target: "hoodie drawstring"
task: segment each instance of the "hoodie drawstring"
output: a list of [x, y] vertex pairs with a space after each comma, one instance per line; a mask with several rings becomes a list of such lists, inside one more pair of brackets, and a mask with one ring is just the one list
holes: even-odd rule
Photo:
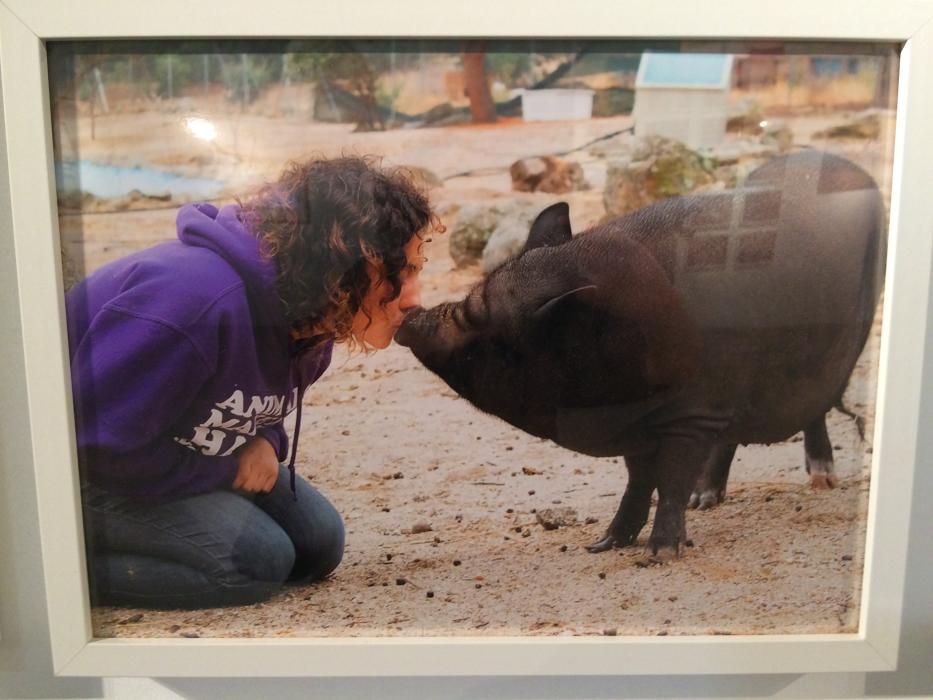
[[[319, 337], [302, 341], [292, 355], [291, 366], [291, 379], [295, 380], [297, 387], [296, 403], [295, 407], [296, 416], [292, 441], [290, 458], [287, 467], [289, 471], [290, 485], [294, 501], [297, 501], [296, 478], [295, 464], [296, 460], [301, 426], [303, 398], [305, 391], [320, 375], [329, 363], [331, 346], [325, 347], [326, 356], [318, 360], [317, 369], [312, 373], [305, 372], [302, 363], [302, 359], [307, 351], [319, 343], [323, 338]], [[287, 402], [284, 402], [282, 420], [284, 420], [287, 409]]]
[[294, 432], [292, 441], [291, 454], [288, 465], [290, 485], [294, 501], [297, 501], [296, 480], [296, 471], [295, 466], [298, 442], [300, 431], [302, 411], [302, 403], [300, 393], [296, 405], [296, 416]]

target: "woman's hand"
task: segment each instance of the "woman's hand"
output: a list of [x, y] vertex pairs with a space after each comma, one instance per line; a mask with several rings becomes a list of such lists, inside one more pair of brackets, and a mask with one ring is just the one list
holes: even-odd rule
[[279, 472], [279, 463], [275, 451], [270, 443], [262, 437], [254, 437], [242, 447], [238, 453], [238, 470], [233, 483], [233, 488], [249, 492], [270, 492], [276, 482]]

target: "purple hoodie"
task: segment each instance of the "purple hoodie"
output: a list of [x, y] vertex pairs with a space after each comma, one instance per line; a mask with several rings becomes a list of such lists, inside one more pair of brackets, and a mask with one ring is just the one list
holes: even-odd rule
[[115, 492], [138, 498], [165, 499], [230, 487], [237, 471], [237, 449], [253, 436], [262, 436], [272, 444], [280, 462], [286, 460], [288, 440], [281, 420], [298, 405], [295, 443], [300, 423], [300, 402], [303, 392], [329, 366], [333, 343], [329, 340], [309, 348], [291, 341], [282, 303], [275, 292], [275, 263], [260, 256], [259, 241], [242, 225], [236, 205], [219, 209], [207, 203], [182, 206], [177, 217], [178, 239], [128, 255], [101, 268], [67, 292], [66, 301], [78, 452], [85, 478]]

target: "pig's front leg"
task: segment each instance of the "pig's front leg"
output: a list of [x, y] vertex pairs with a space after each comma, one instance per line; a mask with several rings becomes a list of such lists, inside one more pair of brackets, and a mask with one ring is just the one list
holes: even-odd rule
[[691, 493], [703, 468], [715, 450], [715, 445], [705, 433], [685, 433], [666, 436], [663, 440], [656, 455], [655, 470], [658, 492], [658, 503], [651, 535], [648, 544], [648, 553], [662, 562], [679, 556], [681, 547], [687, 540], [685, 521], [685, 513]]
[[588, 551], [596, 553], [607, 551], [615, 547], [621, 547], [633, 544], [647, 521], [651, 503], [651, 497], [655, 488], [654, 471], [654, 454], [646, 454], [635, 456], [626, 456], [625, 460], [628, 473], [628, 482], [619, 507], [604, 536], [598, 541], [586, 547]]

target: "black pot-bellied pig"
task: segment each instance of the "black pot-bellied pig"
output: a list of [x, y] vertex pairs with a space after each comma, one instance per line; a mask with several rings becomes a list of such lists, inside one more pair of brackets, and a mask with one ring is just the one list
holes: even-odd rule
[[530, 433], [592, 456], [624, 455], [629, 478], [619, 509], [594, 552], [632, 543], [646, 523], [653, 491], [658, 491], [658, 505], [648, 547], [654, 554], [675, 555], [686, 540], [685, 511], [694, 487], [709, 500], [721, 494], [737, 444], [778, 442], [803, 429], [808, 467], [830, 482], [832, 457], [824, 415], [838, 403], [868, 335], [881, 288], [884, 251], [884, 208], [878, 188], [868, 174], [846, 160], [810, 150], [770, 160], [751, 174], [741, 189], [665, 200], [572, 236], [567, 204], [553, 205], [537, 216], [524, 249], [474, 287], [462, 301], [413, 311], [395, 338], [472, 404]]

